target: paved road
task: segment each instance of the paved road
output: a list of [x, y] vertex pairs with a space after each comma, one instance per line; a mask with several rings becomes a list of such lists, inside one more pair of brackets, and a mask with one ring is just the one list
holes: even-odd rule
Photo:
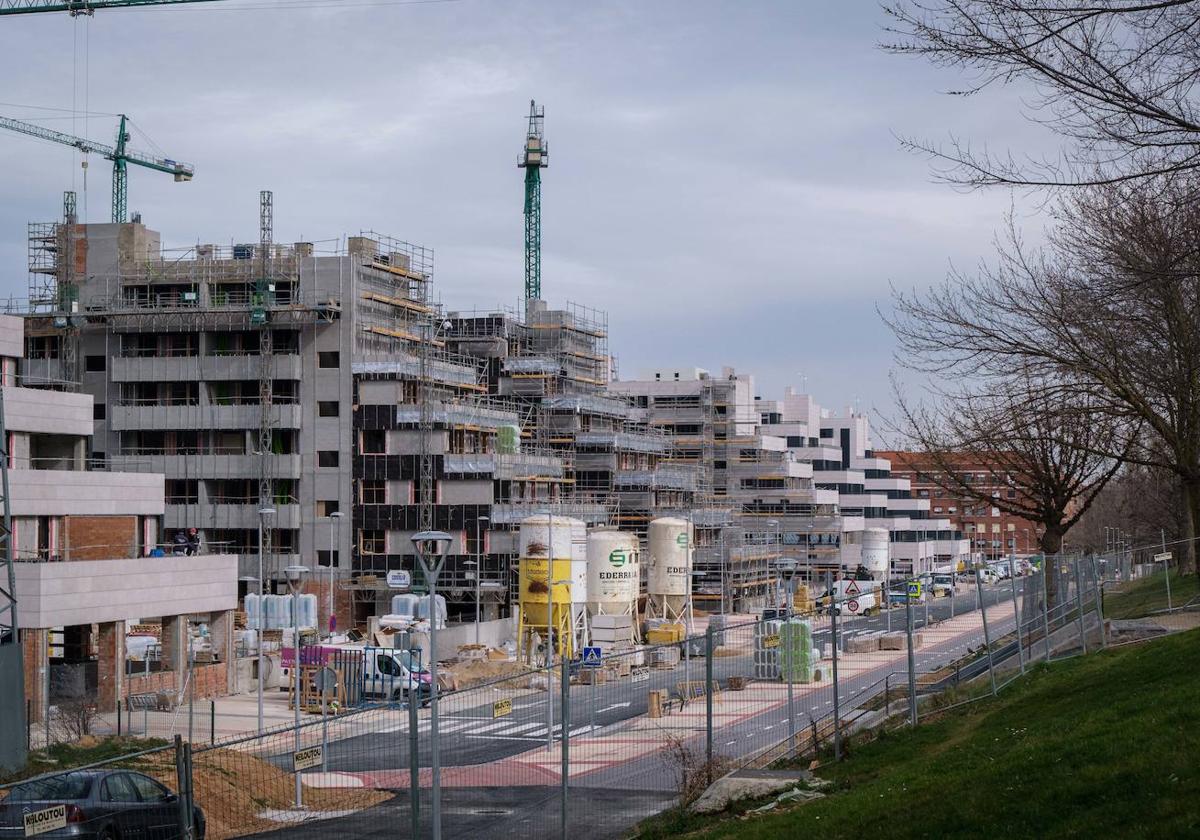
[[[604, 762], [572, 779], [572, 839], [613, 836], [665, 806], [674, 795], [673, 767], [658, 750], [648, 750], [634, 737], [628, 759]], [[548, 700], [554, 704], [553, 739], [562, 737], [557, 691], [515, 698], [512, 715], [493, 721], [489, 698], [478, 696], [478, 705], [455, 708], [439, 717], [443, 767], [483, 765], [526, 753], [547, 741], [546, 709]], [[525, 840], [558, 835], [559, 787], [533, 783], [521, 786], [444, 788], [445, 837], [477, 837], [516, 833]], [[600, 686], [572, 686], [572, 750], [578, 736], [582, 743], [609, 736], [619, 744], [624, 722], [645, 714], [649, 689], [669, 689], [686, 677], [704, 679], [703, 657], [669, 670], [650, 670], [647, 682], [632, 684], [627, 680]], [[713, 752], [733, 756], [746, 755], [784, 739], [793, 724], [798, 730], [833, 712], [832, 685], [795, 687], [791, 711], [776, 687], [771, 697], [736, 719], [718, 721]], [[330, 772], [403, 771], [408, 765], [408, 712], [396, 711], [394, 721], [382, 721], [380, 730], [330, 743], [328, 760]], [[265, 836], [310, 837], [391, 837], [408, 822], [408, 799], [401, 773], [385, 774], [401, 795], [380, 806], [355, 815], [284, 829]], [[840, 679], [842, 714], [883, 690], [892, 673], [902, 685], [907, 666], [903, 657], [884, 662]], [[918, 671], [931, 671], [982, 645], [981, 629], [921, 648], [914, 654]], [[933, 599], [927, 606], [930, 625], [964, 613], [976, 610], [974, 586], [960, 588], [952, 606], [950, 598]], [[839, 636], [844, 638], [889, 627], [887, 615], [839, 618]], [[715, 657], [714, 670], [719, 681], [729, 674], [750, 674], [754, 668], [750, 655]], [[418, 757], [423, 768], [429, 765], [428, 709], [420, 711]], [[990, 606], [1010, 600], [1012, 587], [1005, 582], [984, 587], [984, 600]], [[1012, 629], [1012, 614], [1001, 609], [999, 616], [992, 614], [993, 638]], [[703, 715], [696, 729], [681, 729], [681, 735], [703, 750]], [[927, 608], [920, 603], [913, 608], [915, 629], [924, 628]], [[906, 611], [896, 606], [890, 615], [893, 629], [902, 630]], [[813, 634], [819, 646], [830, 639], [828, 628]], [[552, 764], [560, 747], [556, 742], [546, 756]]]
[[[547, 741], [547, 702], [553, 704], [552, 740], [561, 739], [561, 696], [556, 686], [555, 691], [514, 698], [512, 714], [492, 720], [491, 700], [480, 695], [478, 705], [467, 707], [444, 700], [438, 721], [443, 767], [485, 764], [519, 754]], [[647, 713], [649, 689], [674, 690], [683, 679], [704, 680], [704, 657], [694, 657], [672, 669], [650, 669], [646, 683], [632, 684], [627, 680], [596, 686], [573, 685], [570, 690], [572, 737], [585, 736]], [[392, 721], [380, 720], [380, 728], [372, 732], [334, 741], [329, 745], [328, 768], [330, 772], [355, 772], [407, 768], [410, 742], [407, 711], [397, 710]], [[962, 586], [952, 605], [949, 598], [932, 599], [927, 606], [930, 624], [950, 618], [951, 606], [957, 616], [976, 609], [975, 589]], [[839, 618], [839, 634], [843, 639], [868, 632], [888, 629], [889, 615]], [[715, 677], [723, 682], [728, 675], [753, 673], [749, 654], [715, 659]], [[918, 651], [918, 670], [926, 664], [964, 654], [969, 646], [978, 646], [980, 639], [961, 640], [954, 651]], [[418, 727], [418, 758], [422, 767], [430, 766], [429, 710], [421, 709]], [[984, 587], [984, 601], [990, 606], [1012, 598], [1008, 583]], [[927, 625], [925, 604], [913, 607], [914, 626], [918, 631]], [[904, 627], [905, 609], [896, 606], [891, 611], [892, 628], [898, 631]], [[829, 628], [813, 633], [819, 648], [832, 639]], [[848, 684], [840, 693], [849, 698], [858, 686]], [[274, 759], [281, 766], [286, 766], [287, 755]], [[825, 707], [832, 710], [832, 700], [821, 700]], [[882, 679], [882, 671], [870, 681]], [[896, 672], [905, 669], [902, 661]]]

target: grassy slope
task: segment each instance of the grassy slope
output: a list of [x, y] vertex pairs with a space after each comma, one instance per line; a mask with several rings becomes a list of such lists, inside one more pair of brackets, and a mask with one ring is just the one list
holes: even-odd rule
[[[1160, 573], [1145, 579], [1134, 581], [1117, 589], [1106, 587], [1104, 612], [1107, 618], [1123, 619], [1141, 617], [1155, 611], [1167, 609], [1165, 580]], [[1199, 579], [1193, 574], [1182, 575], [1173, 570], [1170, 576], [1172, 606], [1178, 607], [1197, 596]]]
[[687, 835], [690, 820], [678, 822], [666, 832], [673, 836], [771, 839], [814, 836], [823, 838], [924, 837], [1154, 837], [1200, 836], [1200, 630], [1037, 669], [997, 697], [948, 714], [935, 721], [853, 749], [849, 761], [819, 771], [839, 788], [829, 798], [784, 812], [748, 820], [726, 820]]

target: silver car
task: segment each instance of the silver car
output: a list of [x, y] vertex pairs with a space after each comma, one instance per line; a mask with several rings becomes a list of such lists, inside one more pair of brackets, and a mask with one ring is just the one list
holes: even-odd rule
[[[149, 776], [132, 770], [110, 769], [77, 770], [15, 785], [0, 803], [0, 839], [30, 837], [26, 826], [35, 825], [42, 829], [36, 836], [50, 840], [69, 837], [73, 840], [178, 840], [183, 837], [179, 796]], [[205, 820], [200, 807], [194, 807], [195, 840], [204, 840]]]

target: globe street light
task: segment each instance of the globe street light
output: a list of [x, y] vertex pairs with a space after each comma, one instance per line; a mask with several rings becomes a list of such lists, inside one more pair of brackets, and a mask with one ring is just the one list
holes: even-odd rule
[[[284, 570], [289, 590], [292, 596], [292, 619], [294, 658], [292, 671], [293, 683], [292, 702], [294, 713], [294, 736], [293, 740], [294, 754], [300, 752], [300, 712], [301, 674], [299, 622], [299, 599], [305, 579], [309, 572], [307, 567], [296, 565], [289, 565]], [[295, 806], [298, 810], [303, 808], [301, 777], [299, 770], [294, 767], [295, 795]]]
[[436, 590], [437, 580], [444, 565], [446, 553], [452, 541], [451, 535], [443, 531], [422, 531], [411, 537], [414, 548], [429, 587], [430, 615], [429, 647], [431, 686], [431, 710], [430, 721], [431, 751], [432, 840], [441, 840], [440, 765], [438, 730], [438, 699], [439, 691], [437, 671], [436, 634], [438, 619], [436, 604]]

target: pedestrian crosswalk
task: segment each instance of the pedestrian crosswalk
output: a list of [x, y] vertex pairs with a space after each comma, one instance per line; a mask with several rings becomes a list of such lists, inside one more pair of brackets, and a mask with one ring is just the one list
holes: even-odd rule
[[[488, 718], [462, 717], [444, 717], [439, 719], [439, 735], [457, 734], [464, 737], [514, 740], [545, 741], [547, 729], [545, 721], [534, 722], [518, 720], [504, 720], [498, 721]], [[380, 734], [409, 732], [407, 721], [377, 730]], [[593, 728], [589, 725], [583, 725], [570, 729], [570, 738], [588, 734]], [[431, 725], [429, 718], [419, 722], [417, 730], [419, 736], [430, 733]], [[555, 724], [551, 730], [553, 737], [558, 738], [562, 735], [562, 724]]]

